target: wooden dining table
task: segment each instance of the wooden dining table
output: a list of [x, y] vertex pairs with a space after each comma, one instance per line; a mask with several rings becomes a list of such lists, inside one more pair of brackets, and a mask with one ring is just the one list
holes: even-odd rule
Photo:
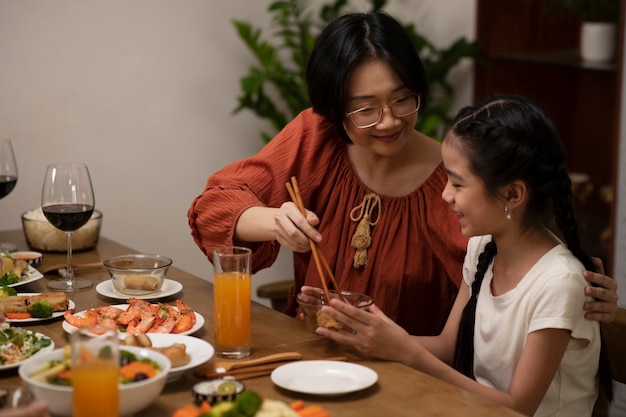
[[[393, 416], [455, 416], [472, 417], [497, 416], [512, 417], [520, 414], [399, 363], [363, 358], [349, 348], [339, 345], [308, 330], [303, 322], [253, 301], [252, 310], [251, 358], [282, 352], [296, 351], [302, 354], [303, 360], [317, 360], [344, 355], [349, 362], [362, 365], [375, 371], [378, 376], [376, 383], [364, 389], [340, 395], [317, 395], [294, 392], [279, 387], [266, 375], [242, 380], [246, 389], [256, 391], [265, 398], [291, 402], [302, 399], [306, 405], [320, 405], [334, 417]], [[182, 291], [159, 302], [174, 302], [178, 297], [204, 317], [206, 323], [193, 335], [214, 345], [213, 318], [213, 286], [208, 276], [198, 277], [184, 271], [184, 265], [176, 265], [176, 259], [167, 274], [168, 279], [175, 280], [183, 285]], [[196, 376], [191, 368], [179, 379], [166, 385], [161, 394], [150, 406], [135, 416], [140, 417], [168, 417], [177, 409], [193, 402], [192, 388], [197, 383], [208, 379]], [[103, 267], [76, 271], [78, 275], [91, 279], [94, 284], [92, 288], [68, 293], [70, 299], [75, 303], [76, 311], [125, 302], [103, 296], [94, 288], [100, 283], [111, 278]], [[131, 248], [101, 236], [96, 249], [74, 254], [73, 265], [97, 262], [116, 255], [141, 252], [141, 248]], [[68, 344], [68, 335], [62, 327], [63, 317], [28, 325], [29, 329], [42, 333], [52, 338], [57, 348]], [[47, 282], [61, 278], [55, 270], [45, 274], [43, 278], [17, 288], [20, 292], [47, 292]], [[20, 250], [28, 250], [21, 230], [0, 232], [0, 240], [15, 242]], [[36, 267], [41, 270], [67, 261], [64, 253], [44, 253], [43, 261]], [[0, 372], [0, 383], [7, 385], [22, 385], [15, 367]], [[216, 359], [212, 358], [205, 366], [210, 366]]]

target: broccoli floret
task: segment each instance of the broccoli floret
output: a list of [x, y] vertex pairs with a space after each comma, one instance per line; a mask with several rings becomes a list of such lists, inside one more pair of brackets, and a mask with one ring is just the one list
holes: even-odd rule
[[53, 310], [52, 306], [46, 301], [42, 300], [39, 300], [29, 306], [28, 310], [31, 315], [35, 318], [47, 318], [52, 316]]
[[12, 273], [8, 272], [5, 272], [0, 278], [0, 285], [9, 285], [14, 284], [20, 281], [20, 277]]
[[238, 415], [249, 417], [253, 417], [257, 412], [261, 406], [263, 402], [263, 398], [257, 393], [253, 391], [244, 391], [238, 396], [236, 398], [234, 402], [234, 408], [238, 413]]
[[5, 283], [0, 289], [0, 297], [14, 296], [17, 295], [17, 291], [13, 288], [12, 287], [8, 287]]

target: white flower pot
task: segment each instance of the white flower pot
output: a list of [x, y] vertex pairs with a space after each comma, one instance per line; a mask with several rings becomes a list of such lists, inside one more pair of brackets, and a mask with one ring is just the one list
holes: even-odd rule
[[581, 29], [580, 48], [581, 57], [584, 61], [605, 62], [610, 61], [614, 58], [616, 49], [617, 27], [617, 23], [597, 22], [583, 22]]

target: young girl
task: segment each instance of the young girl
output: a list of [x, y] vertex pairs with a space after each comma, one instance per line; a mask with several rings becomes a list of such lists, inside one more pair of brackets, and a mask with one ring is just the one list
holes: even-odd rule
[[[584, 269], [594, 269], [593, 263], [581, 248], [572, 206], [571, 186], [562, 145], [551, 123], [540, 109], [523, 98], [511, 96], [495, 96], [476, 106], [461, 110], [442, 143], [442, 157], [449, 178], [441, 196], [457, 216], [462, 234], [470, 238], [463, 269], [464, 284], [460, 288], [450, 316], [441, 334], [433, 337], [411, 337], [374, 307], [369, 314], [336, 301], [324, 310], [356, 331], [352, 334], [318, 329], [318, 333], [355, 347], [368, 355], [397, 360], [528, 415], [591, 416], [598, 390], [598, 374], [601, 343], [598, 323], [585, 320], [578, 306], [584, 302]], [[602, 367], [600, 374], [608, 384], [604, 387], [610, 396], [610, 379]], [[549, 229], [554, 221], [558, 227], [564, 243]]]

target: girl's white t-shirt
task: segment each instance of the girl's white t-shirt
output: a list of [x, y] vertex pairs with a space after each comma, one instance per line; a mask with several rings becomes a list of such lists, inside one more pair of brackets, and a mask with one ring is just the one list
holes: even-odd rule
[[[491, 289], [493, 263], [487, 270], [479, 294], [476, 314], [474, 344], [474, 371], [477, 381], [484, 385], [503, 391], [507, 390], [529, 333], [547, 328], [571, 329], [571, 338], [561, 363], [535, 416], [591, 416], [598, 390], [597, 378], [600, 347], [599, 323], [584, 319], [583, 303], [586, 299], [584, 289], [588, 284], [582, 276], [584, 267], [564, 245], [557, 245], [544, 255], [528, 272], [516, 288], [500, 296], [492, 296]], [[470, 239], [463, 269], [464, 280], [470, 288], [475, 276], [478, 257], [483, 251], [485, 245], [491, 240], [491, 236], [481, 236]]]

